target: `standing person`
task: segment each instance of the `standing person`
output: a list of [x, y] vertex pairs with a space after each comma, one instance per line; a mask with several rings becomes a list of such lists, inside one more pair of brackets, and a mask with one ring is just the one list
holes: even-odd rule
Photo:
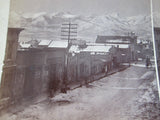
[[148, 70], [149, 65], [151, 64], [149, 56], [147, 56], [146, 61], [146, 67]]

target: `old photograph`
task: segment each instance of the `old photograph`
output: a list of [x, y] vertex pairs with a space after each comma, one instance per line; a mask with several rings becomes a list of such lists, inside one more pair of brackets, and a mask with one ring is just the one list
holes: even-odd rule
[[159, 0], [71, 0], [10, 0], [10, 6], [7, 37], [6, 44], [5, 53], [0, 84], [0, 120], [160, 120], [159, 82], [158, 67], [159, 69], [160, 35], [160, 9], [158, 4]]

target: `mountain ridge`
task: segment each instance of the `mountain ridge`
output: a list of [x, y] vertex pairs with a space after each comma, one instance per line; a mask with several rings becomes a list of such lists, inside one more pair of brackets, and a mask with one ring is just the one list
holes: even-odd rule
[[[151, 39], [151, 19], [149, 15], [143, 15], [127, 17], [122, 17], [118, 14], [116, 13], [101, 15], [90, 15], [86, 16], [80, 15], [75, 15], [71, 13], [66, 12], [52, 13], [48, 13], [42, 12], [40, 13], [27, 15], [23, 14], [18, 14], [14, 13], [10, 15], [11, 22], [9, 22], [9, 26], [16, 26], [17, 24], [21, 24], [17, 26], [26, 28], [26, 32], [22, 33], [22, 37], [27, 35], [28, 34], [34, 38], [37, 38], [38, 34], [43, 37], [45, 38], [46, 34], [50, 36], [51, 37], [47, 37], [47, 39], [53, 39], [56, 35], [58, 39], [60, 38], [60, 34], [61, 24], [65, 22], [70, 22], [78, 24], [78, 37], [79, 39], [83, 39], [91, 41], [95, 41], [97, 35], [125, 35], [129, 32], [135, 32], [137, 36], [141, 39]], [[34, 34], [37, 32], [37, 36], [31, 35], [33, 31]], [[49, 32], [52, 34], [54, 35], [50, 35]]]

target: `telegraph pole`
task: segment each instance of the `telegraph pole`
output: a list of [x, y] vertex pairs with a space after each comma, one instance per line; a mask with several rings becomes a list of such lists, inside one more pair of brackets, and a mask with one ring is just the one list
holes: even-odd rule
[[65, 71], [64, 77], [64, 81], [63, 81], [65, 86], [64, 86], [66, 90], [68, 78], [67, 70], [68, 71], [69, 56], [69, 50], [71, 46], [77, 39], [77, 24], [73, 24], [69, 22], [70, 23], [66, 23], [62, 24], [61, 31], [61, 40], [66, 40], [68, 43], [68, 45], [65, 58], [65, 69], [64, 73]]
[[[61, 31], [61, 39], [63, 40], [67, 40], [68, 41], [68, 45], [70, 45], [74, 44], [72, 43], [77, 40], [77, 24], [73, 24], [69, 22], [70, 23], [62, 24]], [[71, 46], [67, 46], [69, 47]]]

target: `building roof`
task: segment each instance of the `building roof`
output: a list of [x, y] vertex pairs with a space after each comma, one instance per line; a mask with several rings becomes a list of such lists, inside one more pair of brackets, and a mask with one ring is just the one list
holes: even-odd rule
[[109, 43], [107, 42], [112, 43], [110, 42], [114, 43], [112, 42], [117, 43], [126, 43], [124, 42], [129, 43], [131, 42], [129, 41], [137, 38], [137, 36], [132, 36], [134, 37], [128, 36], [97, 36], [96, 43]]
[[129, 48], [129, 44], [118, 44], [112, 43], [114, 44], [110, 43], [86, 43], [86, 45], [91, 46], [115, 46], [115, 47], [119, 46], [119, 48]]
[[74, 53], [79, 53], [80, 51], [79, 46], [77, 45], [72, 45], [69, 50], [69, 52]]
[[20, 43], [20, 47], [23, 48], [30, 48], [31, 46], [31, 44], [25, 44], [27, 43], [24, 44]]
[[109, 52], [109, 49], [112, 47], [110, 46], [86, 46], [88, 47], [82, 50], [84, 52]]
[[113, 39], [109, 39], [111, 40], [106, 40], [106, 43], [120, 43], [124, 44], [122, 43], [128, 44], [131, 42], [129, 41], [125, 41], [122, 39], [115, 39], [117, 40]]
[[120, 48], [129, 48], [129, 44], [107, 44], [109, 45], [117, 47], [118, 46]]
[[67, 48], [68, 46], [68, 42], [66, 41], [53, 41], [49, 44], [48, 48]]
[[42, 46], [48, 46], [50, 44], [52, 40], [41, 40], [39, 44], [37, 45]]
[[93, 46], [103, 46], [107, 44], [103, 43], [99, 43], [90, 42], [86, 43], [86, 45]]
[[79, 46], [77, 45], [72, 45], [69, 51], [69, 52], [73, 53], [74, 51], [74, 53], [87, 52], [103, 52], [104, 53], [109, 52], [109, 51], [111, 47], [110, 45], [105, 45], [101, 46], [103, 45], [98, 46], [98, 45], [89, 46], [89, 45], [85, 48], [79, 48]]
[[30, 37], [26, 37], [20, 36], [19, 38], [19, 42], [26, 42], [31, 41], [31, 38]]

